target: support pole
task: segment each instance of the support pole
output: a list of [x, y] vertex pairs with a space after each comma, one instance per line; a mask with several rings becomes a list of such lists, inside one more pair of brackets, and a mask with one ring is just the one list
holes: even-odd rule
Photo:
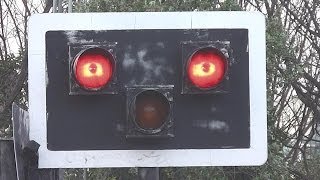
[[138, 168], [138, 172], [139, 180], [159, 180], [159, 167], [150, 167], [146, 168]]
[[57, 0], [53, 0], [53, 5], [52, 12], [55, 13], [57, 12]]
[[[12, 148], [12, 150], [15, 154], [15, 161], [13, 158], [13, 164], [16, 160], [16, 168], [12, 169], [17, 171], [16, 176], [18, 180], [63, 180], [59, 169], [38, 169], [38, 152], [39, 144], [34, 141], [30, 141], [29, 136], [29, 116], [28, 112], [24, 110], [17, 106], [14, 102], [12, 106], [13, 124], [14, 146], [14, 152]], [[11, 178], [0, 178], [2, 180], [11, 180]], [[3, 160], [1, 156], [1, 163]]]
[[63, 9], [62, 8], [62, 0], [58, 0], [58, 13], [62, 13]]
[[17, 180], [16, 168], [15, 163], [14, 149], [13, 140], [11, 139], [1, 139], [0, 142], [0, 179], [3, 180]]
[[68, 13], [72, 13], [72, 7], [73, 3], [72, 5], [72, 0], [69, 0], [68, 3]]

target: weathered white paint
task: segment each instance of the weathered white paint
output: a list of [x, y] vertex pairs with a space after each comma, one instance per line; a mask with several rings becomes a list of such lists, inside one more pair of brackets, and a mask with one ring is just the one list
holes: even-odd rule
[[[63, 168], [86, 167], [143, 167], [188, 166], [220, 166], [261, 165], [266, 161], [267, 157], [266, 80], [266, 58], [265, 35], [265, 20], [262, 14], [254, 12], [191, 12], [131, 13], [106, 13], [66, 14], [40, 14], [32, 16], [29, 23], [29, 93], [30, 139], [34, 140], [40, 144], [39, 155], [39, 168]], [[45, 33], [50, 30], [103, 30], [142, 29], [193, 29], [191, 28], [232, 29], [243, 28], [249, 30], [250, 102], [250, 127], [251, 147], [248, 149], [205, 149], [197, 150], [193, 149], [173, 150], [136, 150], [74, 151], [49, 151], [47, 148], [46, 119], [46, 74], [45, 51]]]

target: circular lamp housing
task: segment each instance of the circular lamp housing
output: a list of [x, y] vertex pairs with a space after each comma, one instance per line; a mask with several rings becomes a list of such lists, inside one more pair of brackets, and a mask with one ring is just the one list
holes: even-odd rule
[[203, 48], [199, 49], [192, 54], [188, 60], [187, 67], [187, 74], [188, 78], [193, 85], [201, 89], [210, 89], [214, 88], [220, 84], [223, 80], [225, 77], [227, 71], [228, 63], [224, 55], [218, 50], [214, 48], [210, 47], [205, 47], [207, 48]]
[[75, 58], [73, 65], [73, 70], [74, 76], [78, 84], [84, 89], [94, 91], [101, 89], [109, 83], [112, 77], [114, 70], [114, 59], [111, 53], [101, 48], [91, 48], [80, 52]]
[[165, 125], [168, 119], [170, 112], [170, 104], [167, 98], [161, 93], [155, 90], [147, 90], [140, 93], [136, 96], [134, 101], [132, 104], [132, 109], [134, 118], [134, 122], [140, 131], [149, 134], [153, 134], [157, 133], [161, 131]]

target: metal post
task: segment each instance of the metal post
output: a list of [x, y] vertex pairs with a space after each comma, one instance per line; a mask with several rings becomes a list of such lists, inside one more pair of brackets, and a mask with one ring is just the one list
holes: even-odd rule
[[0, 142], [0, 179], [3, 180], [17, 180], [16, 168], [15, 163], [14, 149], [13, 140], [11, 139], [1, 139]]
[[83, 168], [83, 180], [87, 180], [88, 178], [87, 172], [87, 168]]
[[72, 13], [72, 0], [69, 0], [68, 3], [68, 13]]
[[56, 13], [57, 11], [57, 0], [53, 0], [53, 9], [52, 7], [53, 11], [51, 12]]
[[139, 180], [159, 180], [159, 167], [150, 167], [146, 168], [138, 168], [138, 172]]
[[58, 13], [62, 13], [63, 9], [62, 11], [62, 0], [58, 0]]
[[[28, 112], [24, 110], [17, 106], [14, 102], [12, 106], [13, 124], [14, 148], [14, 149], [15, 157], [16, 168], [17, 170], [16, 177], [18, 177], [18, 180], [63, 180], [63, 176], [62, 178], [59, 169], [38, 169], [38, 156], [37, 152], [40, 145], [34, 141], [30, 141], [29, 136], [29, 116]], [[0, 178], [7, 180], [12, 180], [9, 178]], [[2, 157], [0, 157], [2, 162]]]

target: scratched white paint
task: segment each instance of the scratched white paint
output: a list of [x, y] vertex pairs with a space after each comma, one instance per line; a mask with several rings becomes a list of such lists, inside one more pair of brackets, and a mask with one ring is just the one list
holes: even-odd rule
[[208, 128], [211, 130], [220, 130], [225, 132], [229, 132], [229, 126], [226, 122], [222, 121], [214, 120], [212, 120], [208, 122]]
[[[29, 93], [30, 139], [34, 140], [40, 144], [39, 153], [39, 168], [63, 168], [86, 167], [152, 167], [156, 166], [160, 167], [171, 166], [220, 166], [261, 165], [267, 160], [267, 153], [266, 84], [266, 73], [265, 20], [262, 14], [254, 12], [183, 12], [131, 13], [110, 13], [62, 14], [58, 13], [54, 14], [43, 14], [33, 15], [29, 22], [29, 41], [28, 45], [29, 69]], [[46, 77], [45, 50], [45, 33], [50, 30], [111, 30], [134, 29], [193, 29], [206, 28], [219, 29], [244, 28], [249, 30], [249, 50], [250, 90], [250, 138], [251, 147], [247, 149], [202, 149], [198, 150], [194, 149], [168, 150], [112, 150], [100, 151], [95, 150], [85, 151], [48, 151], [47, 146], [46, 121], [47, 117], [46, 110]]]
[[[139, 84], [147, 84], [151, 82], [153, 82], [157, 80], [161, 82], [162, 81], [166, 78], [161, 75], [164, 74], [173, 74], [174, 72], [173, 68], [172, 68], [166, 64], [165, 63], [165, 58], [160, 56], [161, 57], [150, 57], [150, 54], [147, 48], [143, 48], [137, 47], [139, 48], [138, 52], [133, 54], [128, 47], [129, 51], [125, 52], [124, 57], [124, 59], [122, 63], [123, 68], [129, 71], [131, 71], [136, 68], [135, 67], [139, 68], [143, 68], [143, 69], [144, 74], [140, 77], [144, 77], [138, 80]], [[159, 42], [155, 45], [160, 48], [164, 48], [165, 44], [163, 42]], [[138, 83], [134, 79], [129, 83], [132, 85]]]
[[212, 131], [215, 131], [228, 133], [230, 129], [229, 130], [229, 126], [225, 121], [215, 120], [197, 120], [193, 122], [193, 126], [196, 128], [201, 128], [208, 129]]
[[134, 66], [136, 61], [132, 58], [131, 58], [129, 53], [125, 53], [123, 62], [122, 63], [122, 64], [124, 68], [125, 69], [126, 69], [130, 68]]

